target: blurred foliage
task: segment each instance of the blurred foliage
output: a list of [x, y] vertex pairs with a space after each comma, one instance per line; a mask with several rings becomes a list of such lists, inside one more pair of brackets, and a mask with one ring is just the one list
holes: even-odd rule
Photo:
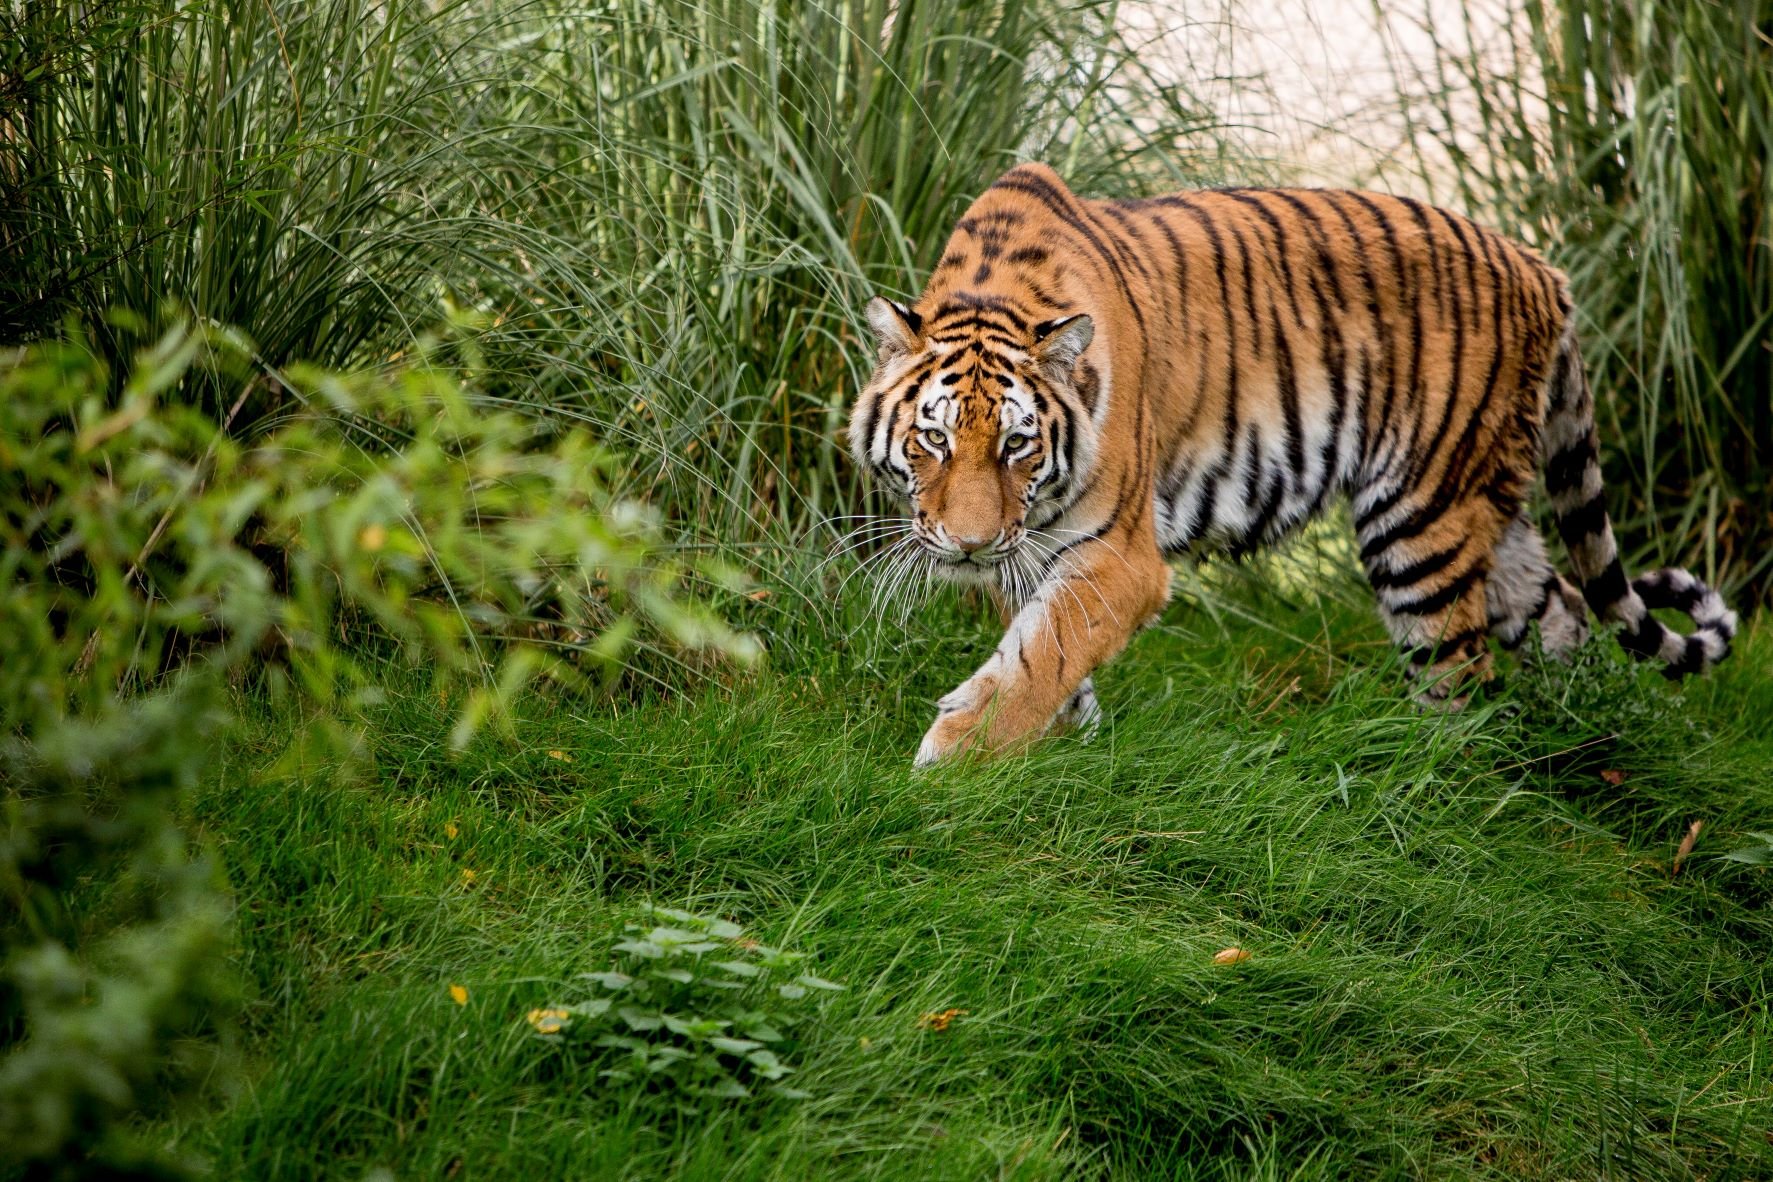
[[[353, 711], [376, 698], [375, 674], [389, 660], [426, 669], [442, 699], [456, 703], [458, 745], [540, 677], [572, 691], [595, 690], [646, 640], [751, 661], [758, 647], [683, 592], [688, 576], [733, 581], [712, 566], [691, 570], [668, 556], [653, 513], [608, 491], [609, 457], [580, 433], [550, 434], [531, 418], [484, 409], [441, 362], [442, 344], [427, 341], [413, 364], [381, 374], [340, 375], [302, 366], [280, 375], [249, 367], [250, 347], [228, 332], [174, 327], [117, 379], [76, 334], [0, 359], [0, 574], [0, 780], [5, 786], [0, 852], [0, 1148], [42, 1177], [170, 1170], [129, 1136], [125, 1114], [175, 1103], [215, 1077], [228, 1030], [227, 897], [212, 860], [179, 829], [180, 801], [210, 767], [228, 724], [227, 682], [249, 680], [296, 715], [312, 717], [297, 742], [349, 754]], [[246, 446], [200, 410], [163, 400], [198, 357], [241, 383], [282, 382], [297, 410]], [[472, 376], [471, 350], [452, 364]]]
[[[1599, 399], [1611, 507], [1629, 542], [1660, 560], [1680, 561], [1764, 601], [1773, 585], [1773, 14], [1762, 0], [1651, 0], [1631, 5], [1602, 0], [1468, 0], [1464, 23], [1423, 20], [1439, 52], [1402, 94], [1423, 158], [1451, 163], [1453, 184], [1467, 208], [1541, 245], [1570, 274], [1581, 315], [1585, 355]], [[1476, 37], [1478, 27], [1505, 32], [1501, 39]]]

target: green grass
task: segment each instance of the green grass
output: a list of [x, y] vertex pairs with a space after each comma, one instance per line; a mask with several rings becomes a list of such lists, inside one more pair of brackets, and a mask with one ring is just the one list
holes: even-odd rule
[[[656, 701], [638, 676], [615, 704], [529, 699], [515, 738], [448, 753], [459, 710], [392, 672], [351, 767], [281, 762], [301, 706], [242, 696], [246, 725], [224, 744], [151, 742], [171, 781], [216, 754], [182, 821], [214, 846], [236, 905], [242, 1075], [218, 1079], [212, 1105], [143, 1117], [145, 1131], [223, 1177], [1075, 1177], [1770, 1177], [1766, 868], [1720, 857], [1773, 830], [1773, 634], [1759, 622], [1717, 677], [1674, 691], [1600, 642], [1575, 670], [1524, 671], [1478, 708], [1451, 719], [1415, 712], [1365, 597], [1346, 576], [1280, 563], [1256, 581], [1220, 570], [1101, 679], [1110, 718], [1096, 744], [1057, 740], [1019, 758], [914, 775], [908, 758], [933, 706], [995, 642], [980, 610], [944, 601], [900, 629], [870, 616], [865, 590], [769, 571], [827, 518], [871, 504], [832, 440], [867, 359], [854, 324], [867, 294], [913, 290], [966, 201], [1007, 163], [1042, 156], [1094, 194], [1262, 179], [1242, 130], [1214, 125], [1189, 89], [1152, 76], [1112, 1], [964, 0], [942, 5], [868, 0], [613, 0], [603, 5], [128, 1], [0, 8], [0, 340], [31, 339], [77, 316], [113, 363], [181, 317], [236, 326], [257, 345], [248, 379], [206, 361], [169, 391], [250, 442], [292, 411], [291, 363], [386, 368], [452, 309], [475, 310], [467, 383], [485, 403], [587, 428], [628, 460], [620, 492], [647, 499], [684, 543], [763, 570], [769, 598], [720, 602], [770, 643], [768, 670]], [[1468, 142], [1445, 100], [1462, 87], [1493, 100], [1473, 129], [1495, 155], [1457, 157], [1464, 204], [1559, 243], [1593, 318], [1589, 355], [1619, 417], [1604, 423], [1619, 517], [1639, 542], [1752, 592], [1765, 587], [1767, 221], [1767, 50], [1727, 6], [1660, 5], [1627, 30], [1618, 5], [1518, 3], [1573, 124], [1523, 124], [1537, 69], [1437, 79], [1415, 133]], [[845, 984], [791, 1053], [806, 1101], [725, 1105], [693, 1117], [607, 1084], [535, 1038], [522, 1017], [603, 966], [621, 921], [645, 900], [727, 914]], [[93, 867], [67, 887], [67, 920], [83, 938], [154, 911]], [[228, 1008], [168, 990], [189, 1070]], [[0, 989], [0, 1034], [8, 1054], [30, 1032]], [[1679, 876], [1672, 853], [1692, 820], [1706, 826]], [[966, 1009], [946, 1033], [919, 1029], [920, 1014]], [[130, 871], [150, 897], [160, 865], [146, 855]], [[153, 849], [184, 867], [177, 830]]]
[[[1459, 717], [1416, 712], [1357, 585], [1334, 575], [1324, 597], [1290, 600], [1222, 570], [1202, 598], [1181, 600], [1100, 679], [1109, 718], [1095, 743], [1054, 739], [1024, 757], [916, 774], [908, 762], [931, 706], [995, 641], [983, 612], [944, 600], [897, 632], [844, 603], [818, 621], [782, 585], [758, 612], [825, 638], [805, 645], [779, 626], [773, 669], [695, 698], [624, 713], [536, 698], [511, 741], [448, 755], [446, 705], [397, 685], [370, 721], [359, 765], [268, 772], [288, 724], [246, 702], [252, 725], [195, 804], [236, 893], [247, 1008], [245, 1087], [224, 1106], [159, 1128], [218, 1177], [448, 1177], [921, 1178], [1766, 1177], [1773, 1169], [1768, 870], [1718, 858], [1773, 825], [1773, 742], [1751, 720], [1773, 717], [1773, 632], [1754, 627], [1718, 675], [1677, 691], [1596, 641], [1574, 669], [1509, 666], [1510, 686]], [[788, 1057], [809, 1100], [736, 1102], [686, 1116], [599, 1080], [529, 1032], [526, 1010], [574, 995], [573, 974], [604, 968], [621, 917], [644, 900], [729, 915], [766, 941], [810, 953], [811, 971], [844, 983]], [[1695, 818], [1707, 824], [1679, 875], [1670, 870], [1677, 841]], [[944, 1034], [919, 1028], [920, 1015], [966, 1010]], [[1220, 967], [1213, 953], [1235, 944], [1251, 959]]]

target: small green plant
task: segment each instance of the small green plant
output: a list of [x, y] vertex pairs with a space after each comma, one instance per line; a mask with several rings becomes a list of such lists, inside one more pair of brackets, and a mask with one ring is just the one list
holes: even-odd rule
[[581, 976], [599, 988], [594, 996], [574, 1003], [552, 1005], [530, 1011], [528, 1020], [543, 1041], [589, 1050], [599, 1078], [692, 1097], [744, 1099], [760, 1091], [787, 1098], [806, 1098], [807, 1093], [782, 1082], [793, 1070], [781, 1057], [794, 1043], [789, 1033], [817, 1011], [816, 994], [845, 987], [800, 970], [805, 954], [772, 948], [747, 938], [737, 923], [654, 905], [642, 921], [625, 925], [628, 935], [611, 946], [618, 960], [613, 968]]

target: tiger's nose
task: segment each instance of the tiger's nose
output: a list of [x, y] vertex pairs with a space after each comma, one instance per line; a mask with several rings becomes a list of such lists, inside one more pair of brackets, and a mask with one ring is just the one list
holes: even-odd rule
[[976, 538], [967, 537], [951, 534], [949, 539], [966, 554], [970, 555], [991, 544], [994, 539], [990, 537]]

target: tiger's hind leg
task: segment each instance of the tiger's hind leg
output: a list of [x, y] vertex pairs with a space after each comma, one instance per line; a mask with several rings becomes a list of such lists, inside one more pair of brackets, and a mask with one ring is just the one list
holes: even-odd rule
[[1556, 572], [1548, 557], [1540, 534], [1524, 516], [1513, 519], [1494, 550], [1485, 584], [1489, 629], [1507, 650], [1520, 646], [1533, 622], [1538, 622], [1543, 650], [1555, 659], [1563, 660], [1589, 636], [1586, 609], [1579, 589]]
[[1462, 690], [1471, 683], [1488, 681], [1491, 675], [1490, 630], [1486, 588], [1492, 554], [1501, 524], [1487, 504], [1468, 504], [1450, 509], [1426, 529], [1362, 527], [1362, 559], [1378, 598], [1381, 615], [1392, 638], [1406, 652], [1410, 677], [1423, 685], [1417, 699], [1427, 705], [1458, 710], [1466, 702]]

